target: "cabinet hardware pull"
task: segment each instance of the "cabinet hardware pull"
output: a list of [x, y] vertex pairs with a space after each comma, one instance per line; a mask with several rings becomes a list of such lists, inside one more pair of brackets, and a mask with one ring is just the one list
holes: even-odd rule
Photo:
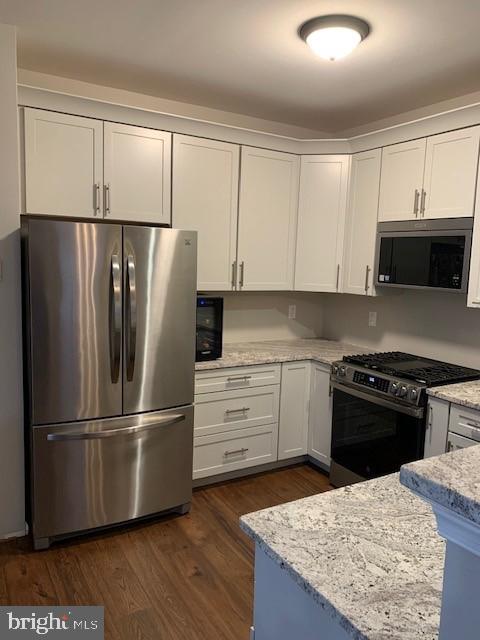
[[101, 184], [98, 183], [94, 184], [94, 215], [97, 215], [100, 211], [100, 185]]
[[426, 192], [422, 187], [422, 193], [420, 207], [420, 215], [423, 217], [425, 213], [426, 196]]
[[339, 282], [340, 268], [340, 264], [337, 264], [336, 284], [336, 289], [337, 293], [339, 289]]
[[105, 183], [104, 188], [105, 209], [105, 215], [111, 214], [110, 213], [110, 185]]
[[368, 293], [369, 285], [369, 277], [370, 269], [369, 265], [366, 265], [365, 282], [365, 291], [366, 295]]
[[430, 404], [429, 408], [428, 429], [429, 427], [429, 442], [431, 445], [432, 441], [433, 423], [433, 409], [431, 405]]
[[414, 206], [413, 210], [414, 214], [417, 218], [418, 215], [419, 209], [419, 198], [420, 194], [418, 189], [415, 189], [414, 202]]
[[244, 407], [240, 408], [234, 409], [229, 409], [225, 410], [225, 413], [228, 414], [236, 413], [240, 412], [245, 413], [249, 411], [251, 409], [248, 407]]
[[242, 455], [246, 453], [249, 449], [247, 448], [242, 448], [240, 449], [228, 451], [225, 451], [224, 454], [225, 457], [235, 455], [241, 454]]
[[235, 259], [232, 264], [232, 276], [231, 283], [232, 289], [235, 289], [236, 285], [237, 275], [237, 262]]
[[243, 261], [241, 261], [240, 266], [240, 279], [239, 284], [240, 288], [243, 288], [244, 284], [244, 276], [245, 262]]
[[238, 381], [244, 381], [248, 380], [252, 378], [252, 375], [246, 375], [242, 376], [231, 376], [227, 377], [227, 381], [229, 382]]
[[474, 422], [476, 421], [469, 422], [467, 421], [466, 423], [467, 425], [476, 429], [480, 429], [480, 423]]

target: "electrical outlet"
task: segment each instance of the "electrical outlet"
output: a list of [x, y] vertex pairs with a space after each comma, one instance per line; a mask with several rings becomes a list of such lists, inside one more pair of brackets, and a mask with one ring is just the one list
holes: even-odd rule
[[377, 312], [375, 311], [371, 311], [370, 313], [369, 311], [368, 322], [368, 326], [371, 327], [376, 327], [377, 323]]
[[295, 319], [296, 317], [296, 306], [294, 303], [293, 305], [289, 305], [288, 310], [288, 318], [291, 319]]

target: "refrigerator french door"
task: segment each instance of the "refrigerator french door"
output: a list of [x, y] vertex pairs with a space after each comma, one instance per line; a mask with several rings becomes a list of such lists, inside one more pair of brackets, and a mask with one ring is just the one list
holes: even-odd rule
[[196, 233], [164, 228], [26, 218], [23, 223], [25, 283], [26, 334], [28, 358], [30, 471], [31, 475], [31, 520], [36, 548], [48, 546], [51, 538], [118, 523], [175, 508], [185, 511], [191, 497], [196, 294]]

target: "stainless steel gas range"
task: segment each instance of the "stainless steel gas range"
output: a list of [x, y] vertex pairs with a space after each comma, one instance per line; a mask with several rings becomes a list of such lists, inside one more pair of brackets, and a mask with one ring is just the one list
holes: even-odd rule
[[343, 361], [335, 362], [332, 367], [331, 382], [333, 393], [332, 439], [330, 483], [337, 487], [399, 471], [401, 465], [423, 457], [424, 449], [427, 395], [425, 390], [429, 387], [480, 378], [480, 371], [400, 352], [388, 352], [344, 357]]

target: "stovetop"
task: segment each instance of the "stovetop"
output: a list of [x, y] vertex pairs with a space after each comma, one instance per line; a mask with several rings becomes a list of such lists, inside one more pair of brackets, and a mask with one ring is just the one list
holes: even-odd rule
[[455, 383], [471, 380], [480, 379], [480, 371], [406, 353], [394, 351], [396, 352], [388, 352], [346, 356], [342, 359], [346, 362], [391, 376], [396, 376], [430, 386]]

